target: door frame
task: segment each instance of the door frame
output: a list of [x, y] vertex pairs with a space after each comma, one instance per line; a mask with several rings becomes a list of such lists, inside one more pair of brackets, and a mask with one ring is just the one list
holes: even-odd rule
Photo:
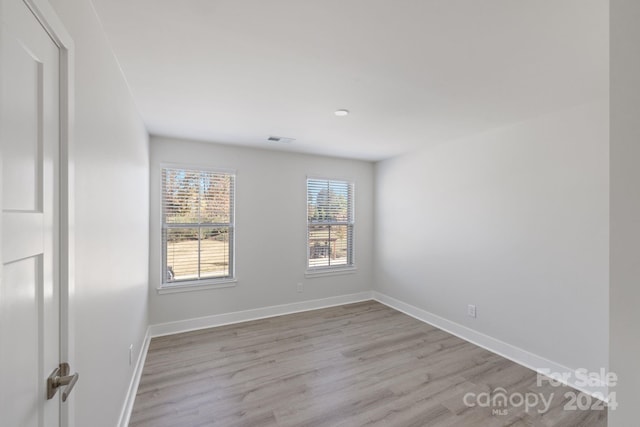
[[[75, 313], [74, 309], [75, 289], [74, 273], [75, 269], [74, 202], [74, 163], [73, 140], [74, 108], [74, 42], [53, 8], [47, 0], [23, 0], [58, 47], [60, 52], [59, 110], [60, 129], [59, 164], [59, 249], [60, 341], [60, 362], [68, 362], [75, 371]], [[60, 408], [60, 427], [75, 427], [74, 392]]]

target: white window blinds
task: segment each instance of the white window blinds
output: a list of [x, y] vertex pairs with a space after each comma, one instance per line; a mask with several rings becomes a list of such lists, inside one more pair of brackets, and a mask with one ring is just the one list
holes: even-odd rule
[[307, 250], [307, 269], [314, 270], [339, 268], [353, 266], [353, 231], [354, 225], [353, 196], [354, 188], [353, 183], [345, 181], [309, 178], [307, 182], [307, 196], [308, 226], [307, 237], [308, 243]]
[[229, 279], [234, 277], [233, 259], [234, 247], [234, 206], [235, 178], [233, 174], [215, 171], [174, 168], [162, 168], [162, 234], [163, 256], [163, 284], [175, 285], [204, 280]]

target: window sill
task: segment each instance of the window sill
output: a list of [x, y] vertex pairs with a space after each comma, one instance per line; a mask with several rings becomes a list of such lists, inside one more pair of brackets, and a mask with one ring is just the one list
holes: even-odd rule
[[336, 268], [332, 269], [330, 268], [326, 269], [308, 270], [304, 273], [306, 278], [312, 278], [330, 276], [350, 274], [353, 274], [357, 272], [357, 268], [355, 267]]
[[157, 288], [157, 294], [167, 294], [187, 292], [206, 290], [211, 289], [235, 287], [237, 283], [237, 279], [226, 279], [213, 282], [197, 283], [187, 283], [172, 285], [164, 285]]

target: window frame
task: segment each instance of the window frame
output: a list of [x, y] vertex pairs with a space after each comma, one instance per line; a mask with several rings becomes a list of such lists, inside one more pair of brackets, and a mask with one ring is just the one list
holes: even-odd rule
[[[159, 173], [160, 177], [159, 194], [159, 207], [160, 219], [159, 223], [160, 249], [160, 285], [157, 290], [160, 294], [197, 290], [211, 288], [223, 288], [233, 286], [237, 283], [235, 260], [236, 258], [236, 212], [237, 180], [236, 171], [232, 169], [213, 167], [195, 164], [175, 163], [168, 163], [164, 162], [160, 164]], [[230, 205], [231, 212], [229, 226], [230, 230], [229, 249], [229, 275], [224, 277], [216, 278], [209, 278], [168, 282], [166, 280], [167, 265], [166, 254], [166, 244], [162, 234], [169, 228], [181, 228], [179, 227], [166, 227], [164, 212], [164, 173], [165, 169], [179, 169], [193, 171], [227, 174], [232, 176], [233, 181]], [[207, 223], [194, 223], [194, 228], [208, 225]]]
[[[356, 184], [353, 179], [338, 177], [329, 178], [321, 175], [308, 175], [305, 180], [306, 227], [305, 234], [306, 251], [305, 264], [305, 277], [312, 277], [327, 276], [353, 273], [357, 270], [356, 263], [356, 221], [355, 198]], [[350, 185], [351, 201], [351, 216], [350, 221], [317, 223], [313, 223], [309, 221], [309, 201], [308, 196], [310, 180], [341, 182]], [[347, 257], [347, 264], [309, 267], [310, 253], [309, 229], [311, 225], [346, 225], [348, 230], [351, 226], [351, 241], [347, 240], [347, 251], [351, 255], [350, 259], [351, 263], [349, 263], [349, 257]], [[349, 242], [351, 247], [349, 252]]]

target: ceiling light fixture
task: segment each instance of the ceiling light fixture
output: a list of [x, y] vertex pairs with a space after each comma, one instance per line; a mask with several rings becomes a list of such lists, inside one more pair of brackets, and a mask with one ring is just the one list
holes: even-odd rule
[[349, 110], [345, 109], [339, 109], [335, 111], [334, 114], [339, 117], [346, 116], [349, 114]]

